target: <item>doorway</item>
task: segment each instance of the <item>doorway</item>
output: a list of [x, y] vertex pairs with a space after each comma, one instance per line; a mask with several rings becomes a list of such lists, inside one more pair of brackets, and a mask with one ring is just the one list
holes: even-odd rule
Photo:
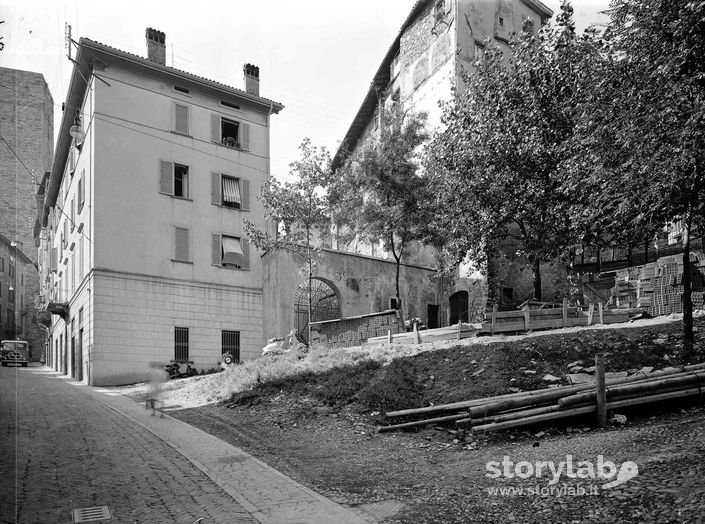
[[427, 329], [434, 329], [439, 327], [439, 323], [438, 319], [439, 315], [439, 306], [436, 304], [427, 304]]
[[468, 323], [469, 319], [469, 295], [467, 291], [459, 291], [450, 296], [449, 300], [450, 310], [450, 319], [449, 324], [452, 325], [462, 322]]

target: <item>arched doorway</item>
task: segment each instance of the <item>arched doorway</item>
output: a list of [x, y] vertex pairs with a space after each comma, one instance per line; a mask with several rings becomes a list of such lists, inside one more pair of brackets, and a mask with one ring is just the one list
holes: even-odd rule
[[468, 292], [463, 290], [464, 291], [459, 291], [450, 296], [449, 300], [450, 310], [450, 318], [449, 325], [457, 324], [459, 322], [463, 322], [467, 323], [469, 320], [469, 296]]
[[313, 278], [311, 281], [311, 286], [309, 291], [309, 280], [305, 281], [298, 286], [294, 300], [295, 322], [297, 333], [301, 337], [308, 342], [308, 326], [309, 316], [308, 312], [309, 298], [309, 292], [311, 297], [311, 321], [315, 322], [319, 321], [336, 319], [340, 318], [340, 304], [338, 296], [336, 292], [328, 283], [321, 279]]

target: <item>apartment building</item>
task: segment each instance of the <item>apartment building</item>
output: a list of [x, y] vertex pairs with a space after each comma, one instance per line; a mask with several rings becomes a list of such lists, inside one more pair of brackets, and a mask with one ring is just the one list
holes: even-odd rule
[[43, 187], [41, 259], [48, 312], [52, 313], [48, 354], [50, 366], [92, 385], [121, 384], [144, 380], [150, 361], [191, 360], [198, 369], [215, 368], [225, 352], [243, 360], [258, 357], [263, 346], [261, 261], [243, 235], [242, 222], [245, 217], [264, 229], [264, 210], [255, 197], [269, 176], [269, 129], [271, 115], [283, 110], [282, 104], [259, 96], [259, 68], [248, 63], [244, 68], [244, 85], [242, 90], [166, 66], [166, 34], [152, 28], [146, 30], [147, 59], [82, 37], [78, 43], [52, 168]]
[[[437, 129], [441, 124], [442, 109], [438, 103], [451, 99], [453, 88], [461, 86], [463, 72], [472, 73], [473, 62], [482, 55], [488, 42], [507, 50], [514, 35], [520, 32], [525, 21], [531, 20], [536, 31], [549, 20], [554, 13], [538, 0], [417, 0], [374, 75], [367, 93], [342, 142], [333, 159], [333, 167], [337, 168], [369, 138], [376, 136], [380, 127], [384, 108], [396, 103], [419, 112], [427, 113], [429, 130]], [[469, 320], [475, 314], [484, 312], [485, 301], [481, 277], [472, 264], [464, 264], [442, 304], [430, 305], [422, 318], [427, 325], [446, 325]], [[522, 264], [511, 264], [506, 269], [508, 286], [505, 291], [517, 299], [522, 293], [531, 293], [530, 271], [521, 271]], [[333, 248], [373, 256], [384, 256], [379, 247], [356, 241], [350, 244], [337, 243], [334, 237]], [[434, 265], [434, 250], [417, 244], [413, 249], [413, 263], [430, 267]], [[546, 282], [551, 283], [553, 279], [546, 277]], [[517, 287], [516, 298], [513, 285]]]
[[[30, 282], [31, 275], [36, 278], [36, 270], [31, 259], [19, 248], [19, 244], [0, 234], [0, 336], [3, 340], [8, 339], [20, 339], [27, 340], [33, 325], [36, 325], [36, 315], [34, 311], [34, 289]], [[38, 359], [41, 345], [31, 347], [31, 357]]]

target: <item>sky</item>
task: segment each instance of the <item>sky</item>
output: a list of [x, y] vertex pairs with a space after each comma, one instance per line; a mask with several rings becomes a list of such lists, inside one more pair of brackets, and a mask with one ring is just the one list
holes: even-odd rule
[[[271, 119], [271, 171], [274, 176], [289, 179], [289, 164], [298, 157], [298, 145], [307, 136], [315, 145], [326, 147], [334, 154], [361, 104], [376, 70], [416, 0], [358, 0], [344, 3], [332, 0], [244, 0], [186, 2], [182, 0], [124, 0], [108, 2], [103, 0], [0, 0], [0, 36], [5, 47], [0, 53], [0, 66], [43, 73], [55, 102], [55, 133], [59, 128], [62, 103], [65, 99], [72, 66], [66, 55], [65, 27], [70, 24], [73, 40], [84, 37], [146, 57], [145, 27], [153, 27], [166, 33], [167, 65], [243, 89], [243, 64], [252, 63], [260, 67], [260, 95], [284, 104], [285, 109]], [[607, 8], [610, 0], [572, 0], [579, 32], [592, 23], [606, 21], [598, 12]], [[543, 0], [556, 14], [561, 0]]]

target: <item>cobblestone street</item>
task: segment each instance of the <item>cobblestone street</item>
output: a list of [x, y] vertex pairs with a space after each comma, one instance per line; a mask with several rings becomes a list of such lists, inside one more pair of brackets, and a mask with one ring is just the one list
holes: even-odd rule
[[76, 384], [45, 368], [30, 365], [26, 368], [0, 368], [0, 418], [3, 422], [0, 471], [0, 523], [71, 523], [73, 510], [108, 505], [115, 523], [191, 523], [202, 517], [204, 523], [295, 522], [326, 522], [329, 517], [341, 522], [362, 522], [360, 518], [237, 449], [170, 417], [151, 417], [144, 407], [122, 396]]
[[150, 432], [80, 391], [80, 386], [71, 386], [62, 379], [37, 367], [4, 368], [0, 369], [0, 417], [3, 421], [1, 481], [0, 521], [26, 523], [71, 522], [73, 509], [108, 505], [116, 522], [140, 522], [189, 523], [203, 517], [206, 522], [258, 522], [216, 484], [181, 455]]

